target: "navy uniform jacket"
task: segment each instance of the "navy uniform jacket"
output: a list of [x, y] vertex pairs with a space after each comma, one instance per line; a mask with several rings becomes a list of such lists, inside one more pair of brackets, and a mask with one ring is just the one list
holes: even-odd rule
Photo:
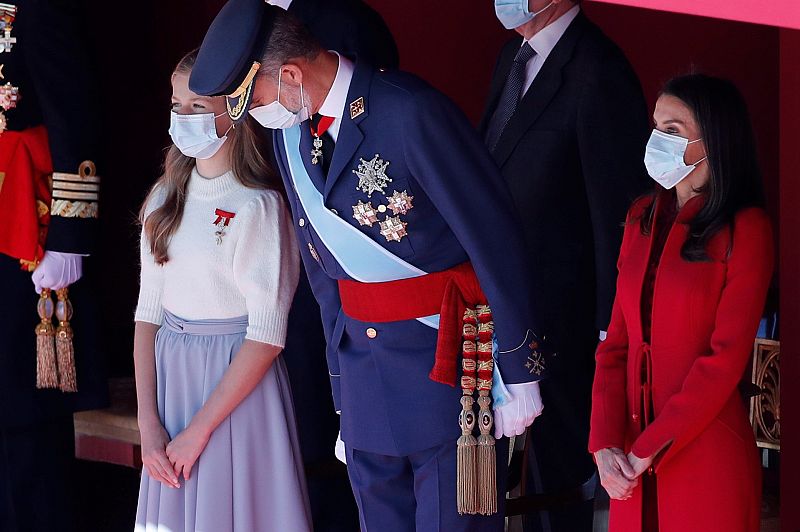
[[[362, 63], [357, 63], [346, 102], [350, 103], [363, 96], [366, 112], [352, 120], [346, 108], [327, 179], [318, 165], [310, 164], [311, 136], [308, 123], [302, 124], [301, 157], [318, 190], [324, 194], [326, 206], [396, 255], [426, 272], [442, 271], [470, 259], [492, 308], [500, 351], [499, 366], [507, 384], [539, 379], [526, 368], [531, 331], [537, 332], [530, 299], [531, 286], [521, 236], [508, 193], [494, 163], [468, 121], [452, 102], [416, 77], [400, 72], [378, 72]], [[342, 411], [342, 438], [350, 447], [375, 453], [402, 456], [456, 439], [460, 433], [458, 426], [460, 389], [431, 381], [427, 376], [434, 362], [437, 331], [415, 320], [365, 324], [342, 314], [337, 279], [349, 279], [308, 222], [289, 175], [282, 132], [275, 135], [275, 151], [285, 183], [306, 270], [315, 295], [320, 304], [336, 408]], [[390, 163], [387, 173], [393, 180], [386, 188], [387, 195], [404, 191], [413, 196], [413, 209], [403, 216], [409, 234], [398, 242], [388, 242], [380, 233], [379, 225], [361, 226], [352, 216], [355, 203], [369, 200], [366, 194], [356, 188], [359, 158], [370, 159], [376, 154]], [[378, 192], [370, 198], [374, 206], [385, 201]], [[365, 331], [374, 327], [378, 335], [370, 340]]]
[[[0, 54], [4, 80], [20, 88], [20, 98], [17, 107], [5, 112], [9, 131], [19, 131], [42, 125], [46, 126], [54, 172], [77, 174], [81, 162], [88, 159], [97, 162], [99, 134], [96, 119], [92, 69], [85, 48], [81, 3], [77, 1], [46, 2], [29, 0], [14, 1], [18, 9], [12, 32], [17, 41], [11, 51]], [[106, 376], [99, 346], [99, 326], [93, 258], [83, 260], [83, 278], [69, 288], [75, 314], [71, 324], [74, 330], [78, 392], [65, 394], [58, 390], [35, 390], [36, 360], [34, 327], [39, 322], [36, 311], [37, 298], [30, 273], [20, 269], [19, 260], [0, 253], [0, 290], [6, 310], [0, 322], [0, 428], [29, 425], [55, 417], [71, 416], [72, 411], [103, 407], [107, 402]], [[53, 215], [50, 220], [45, 250], [94, 255], [96, 248], [97, 218]], [[14, 225], [5, 223], [0, 231], [14, 231]], [[102, 174], [102, 163], [97, 163], [98, 175]]]

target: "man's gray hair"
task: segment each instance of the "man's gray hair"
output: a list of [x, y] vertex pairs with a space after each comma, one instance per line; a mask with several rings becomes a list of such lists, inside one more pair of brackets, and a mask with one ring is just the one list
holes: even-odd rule
[[299, 58], [314, 59], [323, 51], [322, 47], [316, 39], [305, 26], [295, 17], [282, 10], [277, 12], [273, 24], [273, 28], [262, 58], [262, 64], [258, 74], [269, 76], [277, 76], [280, 67], [293, 59]]

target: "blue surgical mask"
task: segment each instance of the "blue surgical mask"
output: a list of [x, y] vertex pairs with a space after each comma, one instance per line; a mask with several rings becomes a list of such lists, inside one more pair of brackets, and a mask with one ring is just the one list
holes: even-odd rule
[[497, 18], [506, 29], [513, 29], [523, 25], [532, 20], [538, 15], [555, 4], [551, 1], [548, 5], [536, 12], [530, 13], [528, 6], [529, 0], [495, 0], [495, 10]]
[[694, 163], [687, 165], [684, 161], [684, 156], [688, 144], [699, 142], [702, 138], [690, 141], [685, 138], [667, 133], [654, 129], [646, 146], [644, 162], [649, 175], [666, 189], [670, 189], [684, 179], [695, 169], [698, 164], [707, 158], [707, 155]]

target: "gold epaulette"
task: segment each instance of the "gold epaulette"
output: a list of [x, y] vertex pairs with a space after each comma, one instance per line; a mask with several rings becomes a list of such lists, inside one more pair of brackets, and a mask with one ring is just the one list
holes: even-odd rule
[[77, 174], [54, 172], [52, 176], [53, 182], [53, 188], [51, 210], [51, 215], [72, 218], [98, 218], [98, 207], [100, 183], [100, 177], [96, 175], [96, 167], [93, 162], [88, 160], [81, 163]]

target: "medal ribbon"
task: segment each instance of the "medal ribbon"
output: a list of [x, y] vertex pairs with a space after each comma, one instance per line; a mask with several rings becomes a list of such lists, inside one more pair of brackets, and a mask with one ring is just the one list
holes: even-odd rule
[[313, 120], [310, 123], [310, 127], [312, 135], [318, 138], [322, 136], [329, 128], [335, 119], [334, 117], [325, 116], [321, 116], [321, 117], [316, 128], [314, 127]]
[[217, 225], [224, 220], [224, 226], [228, 226], [231, 219], [235, 217], [235, 213], [229, 212], [218, 208], [214, 211], [217, 217], [213, 223], [213, 225]]

